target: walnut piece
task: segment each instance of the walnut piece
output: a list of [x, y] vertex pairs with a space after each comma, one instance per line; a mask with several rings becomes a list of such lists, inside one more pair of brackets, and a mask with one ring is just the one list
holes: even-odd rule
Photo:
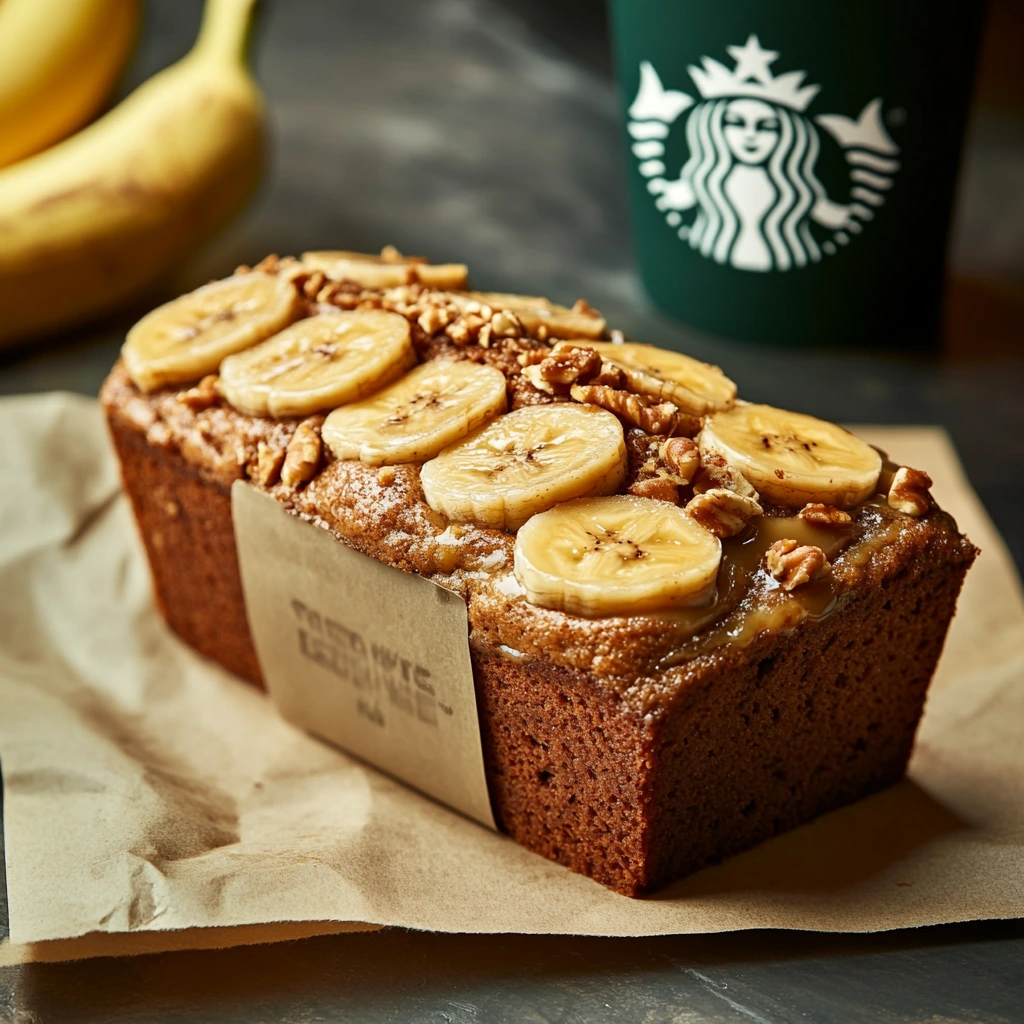
[[281, 471], [281, 480], [287, 487], [296, 487], [310, 480], [315, 474], [320, 462], [321, 452], [320, 421], [319, 417], [301, 421], [287, 447], [287, 451]]
[[185, 405], [190, 409], [197, 412], [202, 411], [219, 403], [220, 397], [217, 389], [218, 375], [211, 374], [202, 378], [197, 385], [181, 393], [176, 396], [177, 401]]
[[263, 486], [269, 487], [276, 483], [280, 476], [282, 466], [285, 460], [285, 451], [262, 441], [258, 443], [256, 463], [250, 472], [250, 476]]
[[926, 472], [908, 467], [900, 467], [894, 475], [888, 494], [888, 505], [901, 512], [917, 517], [924, 515], [931, 506], [929, 490], [933, 482]]
[[582, 381], [588, 381], [601, 371], [602, 360], [597, 351], [592, 348], [584, 346], [573, 346], [560, 344], [555, 348], [550, 356], [539, 363], [540, 375], [549, 383], [568, 385]]
[[720, 488], [757, 500], [759, 496], [756, 490], [743, 475], [722, 456], [714, 452], [704, 452], [701, 457], [701, 467], [693, 480], [694, 493], [702, 493], [708, 490]]
[[678, 504], [679, 495], [678, 486], [667, 478], [658, 476], [637, 479], [629, 488], [628, 493], [637, 496], [670, 502], [674, 504]]
[[680, 410], [671, 402], [659, 402], [648, 397], [598, 384], [573, 384], [570, 390], [571, 397], [579, 402], [601, 406], [649, 433], [673, 433], [680, 423]]
[[795, 540], [787, 538], [776, 541], [770, 546], [765, 555], [765, 565], [768, 573], [776, 579], [784, 590], [790, 591], [801, 585], [829, 574], [832, 569], [821, 548], [813, 545], [801, 545]]
[[555, 387], [542, 376], [540, 365], [539, 363], [533, 363], [524, 367], [521, 374], [522, 378], [528, 381], [536, 389], [549, 395], [554, 395], [556, 391]]
[[600, 355], [591, 347], [559, 344], [549, 353], [524, 353], [520, 360], [525, 363], [523, 374], [535, 387], [550, 394], [568, 394], [571, 386], [578, 382], [587, 382], [601, 371], [602, 361]]
[[498, 310], [492, 316], [490, 326], [494, 334], [500, 337], [522, 337], [524, 328], [521, 321], [517, 315], [510, 310]]
[[282, 262], [281, 258], [276, 254], [269, 254], [252, 268], [253, 271], [269, 274], [276, 274], [280, 271]]
[[850, 524], [852, 520], [850, 514], [834, 506], [818, 503], [808, 503], [797, 513], [797, 517], [816, 525], [827, 526], [842, 526]]
[[713, 488], [694, 496], [683, 510], [701, 526], [719, 538], [734, 537], [743, 530], [750, 519], [763, 514], [762, 508], [755, 499], [721, 488]]
[[673, 437], [666, 440], [661, 446], [659, 454], [678, 483], [689, 484], [693, 479], [699, 469], [700, 459], [699, 451], [696, 444], [692, 439], [684, 437]]
[[418, 317], [417, 322], [426, 335], [432, 336], [438, 333], [450, 324], [454, 318], [454, 311], [444, 306], [431, 304]]
[[321, 291], [327, 282], [327, 277], [321, 270], [314, 270], [302, 279], [301, 284], [297, 278], [295, 284], [300, 287], [303, 294], [306, 298], [315, 299]]
[[602, 361], [600, 372], [589, 383], [598, 384], [621, 390], [627, 390], [627, 377], [623, 370], [613, 363], [606, 361]]

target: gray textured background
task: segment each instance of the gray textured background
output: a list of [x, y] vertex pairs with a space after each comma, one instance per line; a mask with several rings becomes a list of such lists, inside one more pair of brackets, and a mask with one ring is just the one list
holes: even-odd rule
[[[1024, 360], [1022, 348], [1024, 265], [1024, 118], [1010, 110], [979, 109], [972, 122], [954, 236], [949, 345], [942, 359], [769, 350], [703, 337], [662, 319], [648, 307], [632, 274], [623, 190], [624, 167], [599, 3], [498, 0], [281, 0], [268, 6], [257, 36], [256, 69], [268, 96], [274, 139], [271, 172], [253, 208], [167, 288], [187, 287], [266, 254], [323, 246], [375, 250], [387, 241], [434, 258], [466, 260], [479, 287], [542, 293], [565, 302], [584, 294], [631, 336], [685, 349], [725, 365], [746, 396], [846, 421], [944, 424], [954, 437], [968, 473], [1022, 566], [1024, 559]], [[397, 932], [321, 938], [279, 946], [0, 969], [0, 1020], [29, 1024], [53, 1021], [306, 1021], [759, 1022], [1024, 1022], [1024, 925], [1010, 921], [856, 937], [774, 933], [633, 940], [445, 936]], [[115, 356], [130, 314], [0, 361], [0, 393], [65, 388], [94, 394]], [[199, 0], [149, 0], [144, 36], [128, 86], [184, 53], [199, 21]], [[0, 935], [6, 928], [6, 900], [0, 877]]]

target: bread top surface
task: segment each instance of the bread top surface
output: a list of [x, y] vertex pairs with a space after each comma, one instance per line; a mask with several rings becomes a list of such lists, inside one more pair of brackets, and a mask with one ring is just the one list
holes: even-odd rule
[[[591, 674], [597, 685], [612, 687], [639, 714], [653, 713], [723, 665], [760, 657], [771, 642], [843, 607], [844, 603], [916, 563], [970, 562], [975, 552], [951, 519], [928, 499], [925, 513], [912, 515], [891, 506], [890, 486], [898, 467], [885, 463], [873, 494], [844, 510], [849, 522], [826, 524], [798, 517], [797, 509], [761, 499], [761, 512], [722, 539], [722, 560], [713, 594], [696, 606], [646, 614], [585, 617], [530, 602], [515, 575], [513, 532], [450, 520], [425, 501], [420, 462], [375, 466], [353, 459], [338, 459], [318, 440], [323, 414], [278, 418], [249, 415], [234, 409], [209, 378], [142, 391], [120, 360], [107, 379], [100, 397], [112, 422], [139, 433], [158, 452], [183, 461], [212, 486], [225, 489], [241, 478], [277, 498], [288, 511], [329, 530], [359, 551], [459, 592], [467, 600], [472, 633], [502, 647], [510, 658], [542, 657]], [[349, 284], [337, 293], [344, 308], [396, 309], [409, 319], [418, 361], [467, 360], [495, 367], [505, 374], [509, 409], [574, 400], [561, 388], [546, 392], [522, 372], [550, 354], [553, 339], [534, 327], [483, 345], [440, 330], [430, 333], [415, 299], [426, 291], [416, 283], [390, 291]], [[617, 491], [643, 494], [644, 480], [664, 480], [663, 437], [623, 417], [629, 468]], [[830, 571], [787, 590], [765, 567], [765, 551], [783, 537], [827, 555]], [[319, 453], [304, 479], [289, 478], [283, 461], [303, 431], [315, 435]], [[320, 280], [315, 293], [302, 296], [299, 316], [315, 315], [323, 309], [324, 285]], [[680, 506], [693, 499], [693, 489], [669, 480]], [[577, 307], [582, 316], [598, 318], [584, 303]]]

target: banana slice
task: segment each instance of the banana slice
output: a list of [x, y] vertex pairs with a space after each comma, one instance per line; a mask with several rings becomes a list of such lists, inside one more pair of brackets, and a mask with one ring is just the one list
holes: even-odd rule
[[423, 467], [421, 480], [428, 505], [455, 521], [470, 522], [499, 529], [516, 530], [533, 515], [571, 498], [612, 493], [620, 486], [627, 470], [627, 453], [621, 424], [614, 415], [598, 407], [564, 403], [523, 407], [503, 417], [443, 452]]
[[757, 404], [741, 403], [733, 408], [709, 416], [697, 441], [703, 458], [708, 453], [718, 454], [745, 476], [763, 497], [787, 506], [800, 507], [809, 502], [844, 507], [856, 505], [874, 493], [883, 462], [877, 451], [855, 436], [837, 425], [806, 415]]
[[315, 251], [303, 253], [301, 259], [308, 268], [321, 271], [334, 280], [353, 280], [364, 287], [381, 289], [419, 282], [428, 287], [443, 289], [461, 289], [467, 285], [468, 270], [465, 264], [446, 264], [434, 265], [418, 260], [408, 260], [395, 250], [386, 248], [380, 256], [341, 251]]
[[632, 378], [631, 384], [644, 392], [671, 401], [684, 411], [700, 416], [716, 410], [730, 408], [734, 403], [737, 391], [736, 384], [717, 367], [683, 354], [640, 343], [593, 342], [591, 346], [599, 351], [602, 357], [616, 365]]
[[505, 376], [494, 367], [460, 361], [425, 363], [415, 368], [395, 383], [370, 398], [333, 410], [322, 425], [322, 437], [337, 459], [362, 461], [371, 465], [387, 465], [428, 460], [444, 448], [507, 409]]
[[256, 344], [285, 327], [300, 315], [301, 301], [296, 289], [285, 279], [252, 271], [210, 283], [153, 310], [130, 329], [121, 352], [129, 375], [140, 390], [151, 391], [164, 386], [191, 382], [215, 371], [225, 357]]
[[463, 311], [468, 303], [487, 305], [496, 310], [508, 310], [516, 314], [528, 332], [535, 334], [540, 326], [546, 327], [547, 337], [564, 338], [601, 338], [607, 324], [597, 311], [583, 312], [555, 304], [542, 297], [502, 293], [480, 292], [464, 292], [448, 296], [449, 300]]
[[397, 378], [417, 362], [407, 319], [396, 313], [378, 311], [330, 313], [303, 319], [251, 349], [226, 358], [220, 367], [219, 390], [237, 410], [251, 416], [301, 416], [327, 410], [369, 395]]
[[518, 532], [514, 548], [514, 573], [531, 603], [587, 617], [650, 613], [703, 602], [712, 595], [721, 559], [721, 541], [673, 504], [628, 494], [568, 501], [531, 518]]

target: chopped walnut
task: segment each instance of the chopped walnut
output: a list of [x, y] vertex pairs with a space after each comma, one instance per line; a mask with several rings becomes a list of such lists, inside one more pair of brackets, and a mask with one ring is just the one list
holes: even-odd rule
[[396, 470], [394, 466], [383, 466], [379, 468], [377, 475], [377, 482], [382, 487], [387, 487], [392, 485], [396, 478]]
[[513, 411], [524, 406], [542, 404], [547, 404], [560, 401], [570, 401], [569, 396], [559, 396], [539, 389], [524, 375], [514, 375], [507, 377], [506, 385], [509, 410]]
[[900, 467], [894, 475], [888, 494], [888, 504], [898, 511], [917, 517], [924, 515], [929, 510], [931, 503], [929, 489], [933, 482], [926, 472], [908, 467]]
[[255, 466], [250, 469], [250, 477], [263, 486], [268, 487], [276, 483], [280, 476], [282, 466], [285, 460], [285, 450], [260, 441], [257, 448], [257, 456]]
[[790, 591], [799, 586], [829, 574], [832, 569], [821, 548], [813, 545], [800, 545], [797, 541], [788, 538], [776, 541], [767, 551], [765, 557], [765, 565], [768, 573], [776, 579], [784, 590]]
[[573, 383], [590, 381], [600, 370], [603, 361], [597, 351], [590, 347], [558, 344], [549, 355], [526, 369], [533, 371], [527, 375], [535, 384], [538, 379], [552, 386], [551, 391], [559, 390], [564, 393]]
[[538, 348], [521, 352], [516, 358], [519, 365], [523, 367], [538, 364], [550, 356], [550, 350], [545, 348]]
[[490, 321], [495, 312], [489, 304], [481, 302], [477, 300], [470, 300], [464, 304], [463, 309], [464, 313], [466, 314], [479, 316], [484, 322]]
[[672, 433], [681, 421], [678, 408], [670, 402], [657, 402], [650, 398], [603, 385], [589, 384], [573, 384], [570, 390], [571, 397], [579, 402], [601, 406], [649, 433]]
[[312, 418], [303, 421], [299, 424], [287, 447], [287, 451], [281, 471], [281, 480], [287, 487], [296, 487], [310, 480], [315, 474], [320, 462], [321, 453], [320, 418]]
[[750, 519], [763, 514], [762, 508], [755, 499], [721, 488], [714, 488], [694, 496], [683, 510], [701, 526], [719, 538], [734, 537], [743, 530]]
[[599, 373], [588, 383], [592, 383], [606, 386], [622, 390], [626, 389], [627, 385], [627, 380], [626, 375], [621, 368], [610, 362], [606, 361], [602, 361], [601, 367]]
[[523, 333], [523, 325], [515, 313], [505, 310], [495, 310], [488, 304], [472, 300], [464, 305], [461, 312], [454, 305], [450, 305], [444, 328], [445, 333], [456, 345], [465, 346], [474, 342], [482, 348], [490, 348], [500, 341], [520, 338]]
[[808, 503], [797, 513], [797, 517], [816, 525], [829, 526], [838, 526], [849, 525], [852, 521], [852, 517], [846, 512], [834, 506], [818, 503]]
[[628, 487], [628, 494], [665, 501], [677, 504], [679, 499], [679, 493], [678, 486], [669, 479], [659, 476], [638, 479]]
[[197, 385], [177, 395], [177, 401], [185, 405], [190, 409], [197, 412], [202, 411], [220, 402], [220, 396], [217, 389], [218, 375], [212, 373], [202, 378]]
[[757, 500], [759, 496], [756, 490], [743, 475], [722, 456], [714, 452], [703, 452], [701, 458], [701, 467], [693, 481], [694, 493], [702, 493], [710, 489], [721, 488]]
[[541, 367], [539, 363], [524, 366], [521, 376], [531, 384], [535, 388], [540, 391], [550, 395], [554, 395], [556, 390], [553, 384], [544, 379], [541, 371]]
[[300, 287], [302, 292], [307, 298], [314, 299], [318, 296], [327, 281], [326, 275], [321, 270], [315, 270], [302, 280], [301, 285], [297, 279], [295, 284]]
[[501, 337], [521, 337], [524, 329], [521, 321], [515, 313], [509, 310], [497, 310], [492, 317], [490, 325], [494, 334]]
[[476, 341], [482, 327], [487, 323], [489, 318], [484, 318], [480, 313], [472, 312], [466, 312], [445, 328], [445, 334], [456, 344], [462, 346]]
[[687, 484], [691, 482], [699, 469], [700, 461], [699, 451], [693, 439], [682, 437], [672, 437], [663, 442], [659, 453], [670, 471], [682, 483]]
[[438, 333], [450, 324], [454, 318], [454, 311], [446, 306], [438, 305], [430, 305], [419, 315], [417, 322], [426, 335], [432, 336]]
[[269, 254], [252, 268], [252, 271], [270, 274], [277, 274], [281, 267], [281, 258], [276, 254]]
[[331, 281], [327, 281], [315, 296], [315, 302], [322, 304], [333, 304], [336, 297], [345, 290], [341, 282]]

